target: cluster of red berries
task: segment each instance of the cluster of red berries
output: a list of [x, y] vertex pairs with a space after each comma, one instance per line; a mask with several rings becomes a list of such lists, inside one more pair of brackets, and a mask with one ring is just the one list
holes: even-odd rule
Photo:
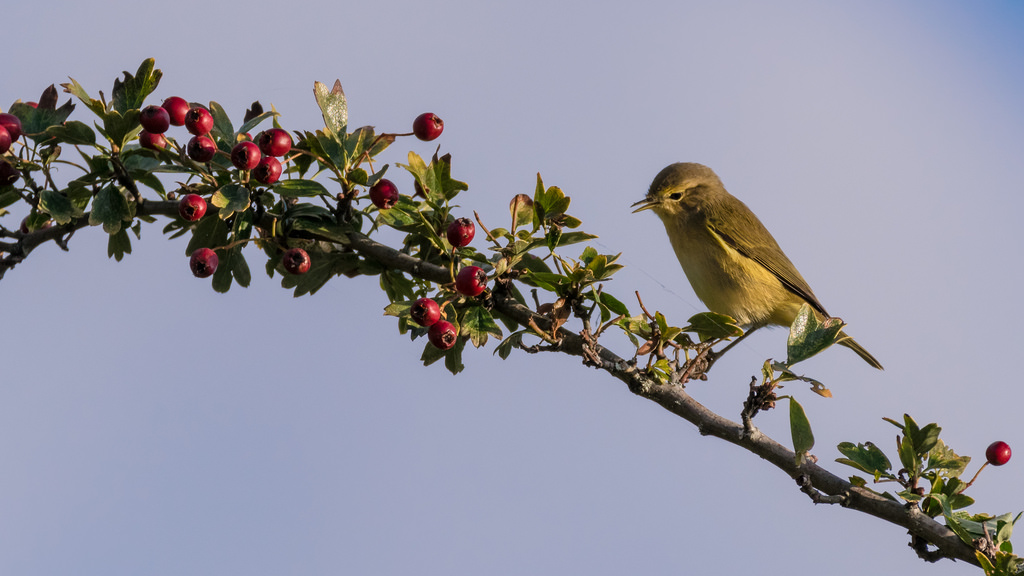
[[[387, 179], [381, 179], [370, 188], [369, 195], [371, 201], [378, 209], [390, 209], [399, 201], [399, 194], [397, 186], [391, 181]], [[423, 113], [414, 120], [412, 134], [424, 141], [432, 141], [440, 136], [444, 127], [444, 122], [433, 113]], [[420, 183], [416, 183], [417, 194], [421, 194]]]
[[[428, 298], [419, 298], [410, 308], [410, 318], [419, 325], [428, 328], [428, 341], [440, 350], [452, 349], [457, 340], [457, 332], [452, 324], [440, 318], [440, 309], [435, 300]], [[486, 288], [487, 276], [481, 267], [471, 265], [462, 267], [456, 277], [455, 288], [457, 292], [466, 296], [475, 297], [483, 293]], [[466, 247], [475, 236], [475, 225], [467, 218], [458, 218], [450, 224], [446, 232], [449, 242], [455, 248]]]
[[[0, 116], [0, 154], [6, 153], [22, 134], [22, 127], [20, 119], [13, 115], [3, 112]], [[4, 186], [13, 184], [19, 179], [20, 175], [18, 171], [9, 163], [5, 160], [0, 160], [0, 186]]]
[[[217, 145], [209, 135], [214, 126], [214, 119], [208, 110], [198, 106], [192, 107], [182, 98], [173, 96], [166, 99], [161, 106], [148, 106], [140, 112], [140, 120], [143, 130], [139, 137], [140, 145], [145, 148], [157, 150], [165, 148], [167, 144], [163, 135], [171, 125], [185, 127], [193, 136], [186, 145], [186, 154], [195, 161], [203, 163], [211, 161], [218, 150]], [[251, 171], [252, 177], [261, 184], [268, 185], [277, 182], [284, 170], [278, 158], [284, 156], [291, 150], [293, 143], [291, 136], [283, 129], [271, 128], [259, 134], [254, 142], [249, 140], [237, 143], [230, 153], [232, 164], [238, 169]]]

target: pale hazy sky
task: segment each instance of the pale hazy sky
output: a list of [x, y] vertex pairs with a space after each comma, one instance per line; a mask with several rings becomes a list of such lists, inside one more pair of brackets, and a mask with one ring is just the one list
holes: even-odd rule
[[[680, 325], [703, 307], [690, 290], [653, 213], [629, 214], [658, 170], [676, 160], [704, 162], [761, 217], [824, 303], [887, 368], [877, 373], [844, 348], [828, 352], [803, 367], [836, 394], [828, 401], [792, 385], [815, 427], [819, 460], [841, 476], [854, 472], [833, 462], [839, 441], [875, 441], [894, 458], [894, 428], [880, 419], [910, 413], [921, 423], [939, 421], [948, 444], [979, 461], [993, 439], [1024, 447], [1020, 421], [1021, 228], [1024, 187], [1024, 2], [951, 2], [477, 2], [268, 2], [86, 3], [55, 0], [44, 15], [30, 2], [4, 7], [5, 58], [0, 108], [74, 77], [95, 95], [151, 55], [166, 74], [152, 101], [172, 95], [221, 103], [237, 121], [253, 99], [276, 107], [289, 130], [320, 127], [311, 83], [341, 78], [350, 101], [350, 124], [404, 132], [418, 113], [433, 110], [447, 122], [440, 149], [454, 156], [453, 174], [471, 185], [459, 202], [493, 226], [506, 225], [508, 199], [533, 190], [537, 171], [573, 198], [571, 212], [628, 266], [606, 289], [629, 303], [634, 290]], [[167, 241], [158, 225], [149, 225], [125, 262], [108, 261], [102, 230], [76, 233], [69, 253], [45, 246], [0, 281], [4, 312], [0, 390], [0, 572], [13, 575], [540, 574], [771, 574], [968, 573], [974, 569], [947, 561], [927, 567], [907, 548], [905, 531], [850, 511], [811, 504], [786, 475], [726, 443], [699, 436], [691, 426], [569, 357], [514, 354], [504, 363], [488, 349], [466, 353], [467, 371], [457, 376], [418, 363], [422, 344], [399, 335], [374, 278], [337, 279], [314, 296], [297, 299], [263, 274], [256, 249], [248, 249], [254, 285], [219, 295], [188, 272], [184, 239]], [[785, 332], [776, 329], [753, 336], [689, 391], [712, 408], [736, 419], [750, 379], [767, 357], [784, 355]], [[1021, 461], [985, 472], [972, 489], [977, 511], [998, 513], [1023, 510]], [[757, 417], [762, 430], [788, 443], [785, 410]], [[409, 148], [427, 157], [436, 145], [405, 140], [392, 147], [384, 160], [401, 163]], [[622, 338], [607, 343], [628, 356]], [[412, 180], [394, 169], [400, 189]]]

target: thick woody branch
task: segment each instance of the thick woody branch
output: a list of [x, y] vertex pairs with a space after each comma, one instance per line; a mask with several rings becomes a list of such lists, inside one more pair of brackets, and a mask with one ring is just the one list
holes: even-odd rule
[[[657, 403], [670, 412], [692, 423], [702, 435], [717, 437], [756, 454], [796, 480], [801, 491], [807, 493], [815, 503], [838, 503], [844, 507], [871, 515], [907, 529], [911, 536], [911, 545], [919, 555], [931, 561], [944, 557], [979, 565], [973, 548], [965, 544], [948, 528], [926, 515], [916, 506], [903, 505], [864, 488], [857, 487], [805, 458], [799, 465], [794, 452], [752, 427], [745, 429], [743, 425], [716, 414], [694, 399], [680, 386], [662, 384], [646, 375], [635, 365], [589, 339], [560, 327], [553, 331], [551, 319], [536, 313], [496, 287], [492, 294], [493, 307], [523, 326], [535, 325], [559, 343], [545, 348], [581, 357], [586, 364], [605, 371], [626, 384], [631, 392]], [[449, 268], [428, 263], [377, 242], [361, 234], [350, 234], [348, 244], [354, 251], [391, 269], [440, 284], [452, 282]], [[73, 223], [27, 234], [11, 233], [17, 242], [0, 242], [0, 250], [6, 253], [0, 261], [0, 276], [39, 245], [51, 240], [62, 242], [69, 234], [89, 224], [88, 213]], [[145, 201], [137, 205], [137, 216], [177, 216], [178, 203], [169, 201]], [[269, 228], [273, 218], [265, 214], [258, 225]], [[928, 551], [928, 545], [935, 547], [935, 551]]]

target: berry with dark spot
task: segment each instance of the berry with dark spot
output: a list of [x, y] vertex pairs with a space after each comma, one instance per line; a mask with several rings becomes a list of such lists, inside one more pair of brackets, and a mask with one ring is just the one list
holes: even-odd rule
[[240, 170], [251, 170], [258, 165], [262, 157], [260, 149], [255, 143], [248, 141], [243, 141], [235, 145], [231, 153], [231, 160], [233, 165]]
[[187, 194], [180, 200], [178, 210], [180, 217], [187, 221], [194, 222], [200, 220], [205, 214], [207, 210], [207, 202], [203, 197], [196, 194]]
[[456, 278], [455, 286], [457, 291], [463, 295], [476, 297], [481, 294], [486, 288], [487, 277], [484, 271], [480, 267], [474, 266], [466, 266], [460, 270]]
[[196, 107], [188, 110], [184, 119], [184, 124], [188, 132], [196, 136], [202, 136], [209, 133], [213, 129], [214, 121], [210, 112], [204, 108]]
[[269, 185], [278, 181], [282, 173], [283, 169], [281, 163], [275, 158], [271, 156], [264, 156], [257, 166], [251, 170], [251, 176], [260, 183], [265, 185]]
[[432, 141], [440, 136], [444, 127], [444, 123], [439, 117], [432, 113], [425, 113], [420, 115], [414, 120], [413, 127], [413, 132], [416, 137], [424, 141]]
[[467, 218], [463, 217], [455, 220], [449, 224], [446, 233], [447, 239], [452, 246], [457, 248], [464, 247], [470, 244], [475, 235], [475, 226], [473, 222]]
[[412, 320], [421, 326], [428, 328], [440, 320], [440, 309], [438, 303], [432, 299], [424, 297], [415, 301], [410, 310], [410, 316]]
[[309, 271], [311, 265], [311, 261], [307, 252], [300, 248], [291, 248], [286, 251], [283, 257], [283, 263], [285, 270], [292, 274], [303, 274]]
[[188, 156], [197, 162], [203, 163], [211, 161], [217, 152], [217, 147], [213, 140], [206, 136], [195, 136], [187, 142], [186, 151]]
[[432, 345], [441, 350], [450, 350], [456, 343], [458, 335], [453, 324], [444, 320], [439, 320], [428, 328], [428, 339]]
[[193, 252], [190, 258], [190, 267], [194, 275], [199, 278], [207, 278], [215, 273], [219, 264], [219, 259], [215, 251], [209, 248], [199, 248]]

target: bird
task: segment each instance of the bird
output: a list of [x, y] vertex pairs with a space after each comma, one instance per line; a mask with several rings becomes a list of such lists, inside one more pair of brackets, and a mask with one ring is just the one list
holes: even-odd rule
[[[659, 172], [652, 182], [645, 198], [633, 204], [633, 213], [652, 210], [663, 223], [677, 258], [696, 295], [713, 312], [728, 315], [749, 333], [758, 328], [771, 325], [790, 326], [805, 302], [822, 318], [831, 318], [803, 277], [782, 250], [772, 235], [752, 211], [741, 201], [728, 192], [713, 170], [699, 163], [680, 162], [669, 165]], [[837, 342], [853, 351], [875, 369], [883, 369], [881, 363], [857, 342], [841, 331]]]

